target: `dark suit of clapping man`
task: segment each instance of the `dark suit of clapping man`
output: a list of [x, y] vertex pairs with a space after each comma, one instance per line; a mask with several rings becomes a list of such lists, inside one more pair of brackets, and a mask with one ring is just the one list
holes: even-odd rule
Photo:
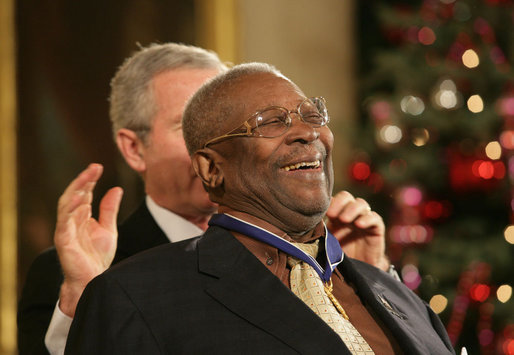
[[[294, 293], [289, 277], [292, 272], [287, 259], [294, 256], [313, 266], [319, 281], [330, 286], [331, 302], [346, 310], [345, 315], [371, 348], [369, 353], [446, 354], [454, 353], [444, 328], [430, 308], [406, 287], [381, 270], [343, 255], [322, 221], [331, 199], [333, 176], [331, 158], [334, 137], [327, 125], [327, 113], [322, 99], [308, 99], [296, 85], [268, 65], [254, 63], [234, 67], [203, 86], [189, 102], [183, 117], [183, 133], [194, 167], [213, 201], [219, 204], [218, 213], [211, 218], [207, 231], [199, 238], [159, 247], [129, 259], [113, 267], [88, 285], [78, 305], [66, 348], [68, 354], [189, 353], [245, 354], [250, 353], [275, 354], [345, 354], [351, 353], [344, 337], [335, 332], [325, 319], [311, 310], [311, 306]], [[315, 260], [301, 255], [301, 245], [319, 245], [319, 252]]]

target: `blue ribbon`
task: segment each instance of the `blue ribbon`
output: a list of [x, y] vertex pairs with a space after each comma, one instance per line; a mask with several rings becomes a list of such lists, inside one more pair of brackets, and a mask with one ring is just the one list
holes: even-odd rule
[[329, 232], [325, 225], [325, 233], [326, 267], [323, 269], [316, 259], [291, 243], [277, 235], [257, 226], [227, 214], [214, 214], [209, 221], [208, 224], [222, 227], [226, 229], [235, 231], [258, 240], [275, 247], [280, 250], [309, 264], [318, 274], [324, 282], [328, 282], [333, 271], [343, 259], [344, 255], [337, 239]]

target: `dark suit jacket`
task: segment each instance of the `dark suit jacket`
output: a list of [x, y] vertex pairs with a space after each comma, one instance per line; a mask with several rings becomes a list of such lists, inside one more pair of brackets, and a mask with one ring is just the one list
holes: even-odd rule
[[[203, 237], [155, 248], [124, 261], [93, 280], [83, 293], [68, 339], [66, 354], [339, 354], [350, 354], [341, 339], [254, 256], [224, 228], [210, 227]], [[389, 329], [405, 354], [449, 354], [453, 351], [443, 326], [431, 309], [405, 286], [376, 268], [346, 257], [340, 267], [342, 274], [354, 284], [361, 298]]]
[[[63, 276], [55, 248], [51, 248], [38, 256], [29, 269], [18, 307], [18, 346], [20, 354], [49, 354], [44, 344], [44, 338], [50, 322], [59, 294], [60, 287], [63, 281]], [[169, 242], [166, 236], [158, 226], [143, 202], [136, 211], [129, 216], [118, 228], [118, 244], [114, 262], [115, 263], [127, 257], [155, 246]]]

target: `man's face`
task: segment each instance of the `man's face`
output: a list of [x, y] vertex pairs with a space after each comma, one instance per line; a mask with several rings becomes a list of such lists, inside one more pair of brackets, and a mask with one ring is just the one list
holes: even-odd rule
[[164, 72], [157, 75], [152, 82], [152, 88], [157, 106], [157, 113], [153, 120], [152, 125], [144, 151], [145, 170], [143, 174], [146, 192], [159, 205], [176, 213], [190, 218], [203, 217], [213, 212], [216, 207], [209, 199], [199, 178], [197, 178], [191, 166], [191, 161], [183, 139], [181, 121], [186, 102], [200, 87], [207, 80], [216, 75], [218, 71], [214, 69], [180, 69]]
[[[224, 189], [227, 195], [222, 203], [237, 210], [250, 213], [275, 224], [287, 232], [295, 232], [294, 227], [301, 231], [314, 221], [319, 222], [329, 205], [333, 182], [331, 155], [333, 143], [333, 134], [327, 126], [315, 128], [299, 120], [297, 114], [293, 113], [291, 126], [285, 134], [275, 138], [245, 137], [230, 138], [220, 144], [220, 148], [228, 152], [228, 159], [223, 169], [224, 179]], [[231, 116], [226, 125], [227, 130], [234, 128], [246, 121], [255, 112], [270, 106], [280, 106], [293, 111], [305, 98], [304, 94], [293, 84], [283, 78], [270, 74], [255, 74], [244, 78], [234, 99], [245, 104]], [[307, 163], [305, 167], [297, 168], [297, 163]], [[317, 161], [321, 164], [316, 167]]]

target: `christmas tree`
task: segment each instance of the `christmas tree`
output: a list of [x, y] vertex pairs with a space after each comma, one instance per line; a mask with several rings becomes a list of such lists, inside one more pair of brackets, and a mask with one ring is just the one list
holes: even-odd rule
[[364, 197], [384, 218], [387, 228], [388, 255], [399, 270], [405, 284], [429, 303], [443, 321], [457, 352], [464, 346], [469, 354], [514, 354], [514, 298], [511, 293], [514, 279], [514, 118], [514, 7], [511, 1], [491, 0], [426, 0], [420, 1], [359, 2], [363, 39], [361, 45], [360, 103], [362, 119], [359, 123], [354, 159], [348, 168], [352, 181], [351, 191], [356, 195]]

